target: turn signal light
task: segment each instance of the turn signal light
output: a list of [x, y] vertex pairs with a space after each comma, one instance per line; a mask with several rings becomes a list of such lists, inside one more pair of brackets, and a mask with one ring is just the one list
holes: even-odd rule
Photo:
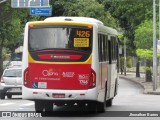
[[29, 87], [29, 82], [30, 84], [29, 79], [29, 71], [27, 67], [24, 72], [24, 86]]
[[94, 88], [96, 85], [96, 74], [94, 70], [92, 68], [91, 71], [89, 84], [89, 89]]

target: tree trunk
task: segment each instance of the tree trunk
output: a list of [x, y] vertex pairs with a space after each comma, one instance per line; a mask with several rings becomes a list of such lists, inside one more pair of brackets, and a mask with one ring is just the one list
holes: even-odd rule
[[121, 69], [121, 75], [123, 75], [123, 68], [121, 66], [120, 71]]
[[0, 78], [3, 72], [3, 65], [2, 52], [2, 45], [0, 48]]
[[139, 58], [137, 57], [136, 70], [136, 77], [140, 77], [140, 67]]
[[151, 61], [150, 60], [146, 60], [146, 68], [147, 66], [146, 73], [145, 77], [146, 75], [145, 79], [146, 77], [146, 82], [151, 82], [152, 80], [152, 74], [150, 69], [147, 69], [151, 67]]

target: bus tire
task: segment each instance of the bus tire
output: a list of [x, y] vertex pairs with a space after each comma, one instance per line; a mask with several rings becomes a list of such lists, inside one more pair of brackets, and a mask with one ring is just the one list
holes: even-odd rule
[[42, 113], [44, 108], [44, 103], [41, 101], [35, 101], [35, 111], [39, 113]]
[[97, 102], [97, 112], [101, 113], [105, 112], [106, 104], [106, 98], [107, 88], [107, 84], [106, 82], [105, 93], [104, 98], [104, 102]]
[[89, 102], [88, 105], [88, 111], [92, 113], [98, 112], [97, 111], [97, 102]]
[[106, 107], [105, 103], [107, 102], [103, 101], [105, 102], [100, 103], [102, 102], [98, 102], [97, 105], [97, 112], [101, 113], [105, 112], [105, 107]]
[[48, 102], [46, 101], [44, 105], [45, 112], [52, 112], [53, 110], [53, 103], [52, 102]]
[[105, 112], [106, 104], [106, 95], [105, 93], [104, 102], [97, 102], [97, 112], [101, 113]]
[[112, 100], [114, 99], [110, 99], [106, 101], [106, 107], [108, 107], [112, 106]]
[[118, 87], [117, 80], [116, 78], [115, 87], [114, 96], [118, 95], [117, 94], [117, 89]]

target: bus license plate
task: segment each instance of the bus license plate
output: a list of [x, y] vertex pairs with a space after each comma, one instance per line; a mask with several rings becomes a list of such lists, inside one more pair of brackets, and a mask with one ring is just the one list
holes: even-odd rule
[[53, 96], [51, 97], [56, 98], [65, 98], [65, 94], [59, 94], [55, 93], [51, 95]]

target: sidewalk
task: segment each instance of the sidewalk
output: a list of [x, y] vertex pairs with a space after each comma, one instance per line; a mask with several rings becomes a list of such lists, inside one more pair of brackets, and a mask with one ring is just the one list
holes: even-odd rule
[[144, 74], [140, 74], [140, 78], [137, 78], [135, 73], [132, 73], [128, 72], [127, 71], [126, 76], [122, 75], [119, 75], [120, 78], [132, 81], [137, 83], [141, 85], [144, 89], [144, 94], [149, 94], [160, 95], [160, 88], [156, 89], [156, 91], [153, 91], [153, 82], [146, 82], [145, 79], [145, 75]]

